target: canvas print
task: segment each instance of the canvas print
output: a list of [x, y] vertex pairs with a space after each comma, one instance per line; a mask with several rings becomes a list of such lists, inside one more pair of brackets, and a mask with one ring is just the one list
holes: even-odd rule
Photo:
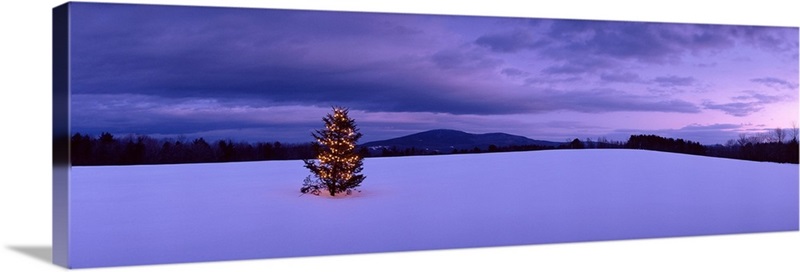
[[560, 243], [798, 230], [798, 27], [788, 27], [403, 14], [92, 3], [71, 2], [53, 9], [54, 145], [54, 263], [73, 268]]

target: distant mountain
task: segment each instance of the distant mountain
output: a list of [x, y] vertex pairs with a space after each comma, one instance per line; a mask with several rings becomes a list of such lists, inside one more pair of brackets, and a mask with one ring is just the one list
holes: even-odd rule
[[424, 150], [442, 152], [450, 152], [454, 149], [472, 149], [476, 147], [486, 151], [492, 144], [497, 147], [516, 146], [527, 146], [534, 145], [550, 147], [555, 147], [564, 143], [535, 140], [521, 136], [502, 133], [470, 134], [462, 131], [445, 129], [437, 129], [386, 140], [369, 142], [361, 145], [372, 150], [395, 147], [399, 150], [403, 150], [409, 148], [414, 148], [417, 150]]

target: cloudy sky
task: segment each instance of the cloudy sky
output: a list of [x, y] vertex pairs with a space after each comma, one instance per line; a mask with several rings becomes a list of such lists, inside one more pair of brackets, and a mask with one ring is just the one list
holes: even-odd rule
[[630, 135], [644, 133], [689, 139], [706, 144], [723, 143], [741, 133], [754, 133], [798, 123], [798, 28], [765, 27], [449, 16], [124, 5], [72, 3], [71, 50], [72, 133], [146, 134], [157, 137], [198, 137], [252, 141], [310, 142], [310, 132], [322, 126], [321, 118], [335, 105], [349, 107], [367, 142], [438, 128], [457, 129], [474, 133], [505, 132], [543, 140], [563, 141], [574, 138], [601, 137], [624, 141]]

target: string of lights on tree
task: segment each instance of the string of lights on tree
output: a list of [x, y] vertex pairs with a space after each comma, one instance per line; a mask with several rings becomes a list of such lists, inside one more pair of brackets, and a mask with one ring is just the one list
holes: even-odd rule
[[348, 109], [340, 107], [333, 107], [333, 113], [326, 115], [323, 119], [325, 129], [315, 131], [312, 135], [315, 139], [314, 150], [316, 154], [316, 160], [304, 160], [305, 165], [317, 179], [306, 178], [301, 193], [310, 193], [317, 194], [326, 189], [331, 196], [341, 193], [350, 194], [354, 188], [358, 187], [365, 177], [360, 173], [363, 168], [362, 158], [356, 151], [356, 143], [362, 136], [355, 124], [354, 120], [350, 118]]

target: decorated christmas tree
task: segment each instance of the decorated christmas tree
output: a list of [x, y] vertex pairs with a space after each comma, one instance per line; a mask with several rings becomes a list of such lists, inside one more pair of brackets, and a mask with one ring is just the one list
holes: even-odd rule
[[348, 116], [348, 109], [340, 107], [333, 107], [333, 113], [323, 118], [325, 129], [317, 130], [311, 135], [315, 138], [314, 149], [317, 159], [304, 160], [305, 167], [309, 169], [316, 178], [307, 177], [301, 189], [301, 193], [311, 193], [317, 195], [326, 190], [331, 196], [341, 193], [350, 194], [354, 188], [358, 187], [366, 177], [360, 173], [363, 168], [362, 158], [358, 153], [356, 149], [357, 142], [362, 136], [355, 125], [355, 121]]

